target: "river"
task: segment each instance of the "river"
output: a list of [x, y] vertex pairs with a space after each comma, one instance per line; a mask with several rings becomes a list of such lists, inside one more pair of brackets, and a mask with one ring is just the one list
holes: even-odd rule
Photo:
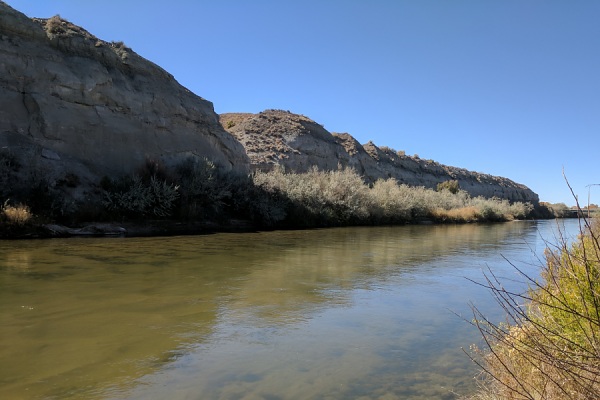
[[525, 286], [512, 280], [519, 277], [507, 259], [536, 276], [547, 240], [554, 243], [558, 223], [570, 238], [577, 233], [577, 220], [484, 224], [338, 228], [331, 229], [145, 238], [64, 239], [28, 241], [0, 241], [0, 399], [454, 399], [474, 391], [477, 369], [461, 349], [480, 341], [477, 330], [459, 316], [471, 320], [471, 301], [495, 321], [502, 321], [502, 313], [487, 290], [468, 280], [484, 281], [483, 272], [488, 268], [517, 288]]

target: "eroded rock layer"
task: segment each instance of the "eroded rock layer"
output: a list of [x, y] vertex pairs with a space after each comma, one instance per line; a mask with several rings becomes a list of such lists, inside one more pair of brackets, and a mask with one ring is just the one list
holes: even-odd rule
[[31, 19], [0, 1], [0, 148], [9, 149], [23, 163], [36, 164], [54, 173], [69, 173], [91, 177], [129, 173], [149, 159], [173, 163], [187, 157], [205, 157], [227, 169], [247, 171], [249, 162], [241, 144], [222, 128], [210, 102], [194, 94], [178, 83], [169, 73], [138, 55], [122, 43], [106, 42], [95, 37], [85, 30], [57, 17], [46, 19]]
[[242, 114], [232, 113], [219, 115], [222, 125], [238, 139], [244, 146], [254, 169], [263, 170], [270, 170], [276, 165], [281, 165], [289, 172], [303, 172], [314, 166], [321, 170], [331, 170], [339, 167], [352, 167], [368, 182], [373, 182], [379, 179], [393, 178], [403, 184], [433, 188], [439, 183], [451, 180], [457, 180], [461, 188], [474, 196], [497, 197], [515, 201], [525, 201], [537, 204], [539, 200], [537, 194], [525, 186], [506, 178], [475, 172], [409, 156], [386, 147], [379, 147], [371, 142], [362, 145], [348, 133], [330, 133], [319, 124], [304, 116], [280, 110], [267, 110], [258, 114]]

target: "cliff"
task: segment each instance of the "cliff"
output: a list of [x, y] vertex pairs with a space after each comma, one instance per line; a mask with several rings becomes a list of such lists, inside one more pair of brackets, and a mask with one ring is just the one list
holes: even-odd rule
[[103, 176], [131, 173], [147, 159], [160, 160], [168, 165], [188, 157], [208, 158], [225, 169], [248, 171], [249, 161], [241, 144], [221, 127], [211, 103], [186, 89], [164, 70], [138, 55], [124, 44], [100, 40], [88, 32], [56, 16], [49, 19], [31, 19], [0, 1], [0, 149], [8, 150], [25, 169], [44, 170], [50, 180], [59, 180], [66, 175], [75, 176], [82, 182], [93, 182]]
[[[147, 160], [159, 161], [171, 167], [188, 158], [207, 159], [224, 170], [245, 173], [251, 170], [267, 170], [282, 164], [289, 172], [304, 172], [316, 166], [321, 170], [335, 170], [340, 166], [353, 168], [368, 182], [390, 178], [412, 186], [435, 187], [440, 181], [457, 180], [462, 188], [475, 196], [494, 197], [537, 203], [539, 197], [529, 189], [508, 179], [464, 170], [405, 155], [370, 143], [361, 145], [349, 134], [330, 133], [321, 125], [304, 116], [272, 109], [258, 114], [215, 114], [212, 103], [183, 88], [168, 72], [137, 54], [121, 42], [106, 42], [77, 26], [56, 16], [48, 19], [29, 18], [0, 1], [0, 201], [25, 202], [37, 213], [49, 209], [52, 216], [73, 216], [74, 221], [79, 218], [77, 212], [94, 216], [106, 211], [102, 201], [108, 190], [118, 190], [102, 177], [115, 178], [136, 173]], [[225, 196], [230, 191], [222, 189], [217, 196]], [[176, 192], [189, 200], [190, 193]], [[178, 182], [173, 182], [175, 192], [181, 188]], [[237, 209], [232, 199], [231, 209]], [[197, 197], [196, 202], [208, 201]]]
[[232, 113], [220, 115], [221, 124], [243, 144], [250, 159], [252, 168], [256, 170], [270, 170], [276, 165], [281, 165], [288, 171], [303, 172], [314, 166], [322, 170], [338, 169], [338, 166], [354, 168], [368, 183], [380, 179], [395, 178], [398, 182], [412, 186], [422, 186], [433, 188], [439, 183], [450, 180], [457, 180], [461, 188], [473, 196], [494, 197], [504, 198], [513, 201], [524, 201], [538, 204], [539, 197], [527, 187], [506, 178], [470, 171], [440, 164], [431, 160], [424, 160], [417, 157], [410, 157], [386, 147], [379, 147], [371, 142], [362, 145], [348, 133], [330, 133], [319, 124], [304, 116], [280, 110], [268, 110], [258, 114]]

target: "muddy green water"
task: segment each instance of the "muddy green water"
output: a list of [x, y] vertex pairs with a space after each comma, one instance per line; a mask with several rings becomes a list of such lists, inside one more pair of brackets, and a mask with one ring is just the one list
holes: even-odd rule
[[[503, 256], [535, 275], [539, 264], [534, 253], [542, 254], [545, 239], [554, 241], [555, 221], [484, 225], [371, 227], [159, 238], [78, 239], [33, 241], [0, 241], [0, 399], [450, 399], [473, 391], [476, 369], [460, 348], [478, 342], [477, 331], [454, 314], [469, 316], [471, 301], [499, 321], [502, 315], [488, 292], [465, 279], [483, 280], [482, 270], [489, 267], [502, 277], [513, 278], [517, 276]], [[575, 221], [566, 221], [567, 234], [575, 234]]]

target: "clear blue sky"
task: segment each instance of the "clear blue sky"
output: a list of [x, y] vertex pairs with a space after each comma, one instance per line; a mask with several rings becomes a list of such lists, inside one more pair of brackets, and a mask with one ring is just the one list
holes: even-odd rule
[[[361, 143], [370, 141], [450, 165], [509, 178], [526, 185], [539, 194], [542, 201], [574, 203], [562, 176], [563, 169], [583, 204], [587, 202], [589, 184], [599, 183], [597, 155], [600, 148], [600, 1], [530, 0], [413, 0], [294, 0], [221, 0], [157, 1], [7, 0], [8, 4], [32, 17], [48, 17], [58, 14], [104, 40], [124, 41], [133, 50], [172, 73], [178, 81], [198, 95], [213, 102], [216, 112], [259, 112], [268, 108], [284, 109], [310, 117], [333, 132], [349, 132]], [[590, 188], [592, 203], [600, 203], [600, 186]]]

